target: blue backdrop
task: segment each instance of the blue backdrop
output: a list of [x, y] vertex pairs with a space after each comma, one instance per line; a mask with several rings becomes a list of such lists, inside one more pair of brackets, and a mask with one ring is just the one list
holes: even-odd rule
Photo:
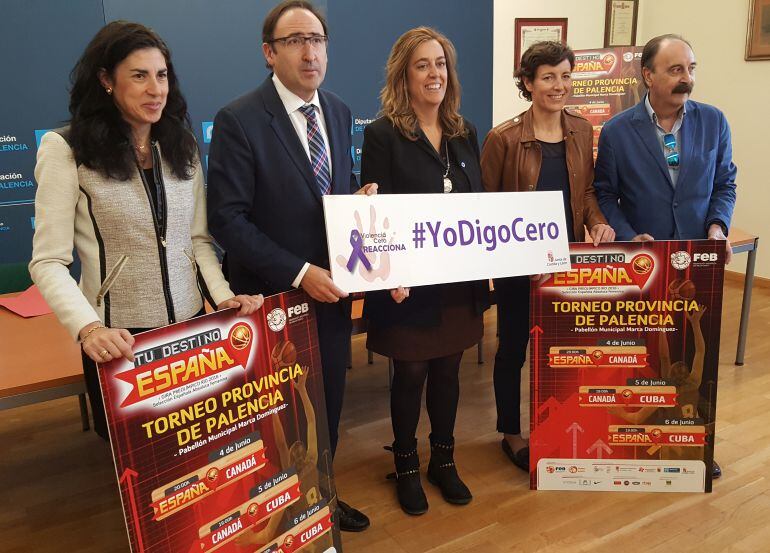
[[[69, 73], [89, 40], [108, 20], [125, 19], [140, 22], [154, 28], [169, 44], [206, 166], [210, 125], [218, 109], [237, 96], [257, 86], [268, 74], [261, 51], [261, 29], [263, 17], [278, 2], [269, 0], [4, 0], [0, 12], [0, 49], [3, 53], [2, 78], [0, 82], [0, 276], [4, 267], [22, 266], [29, 262], [34, 225], [34, 198], [36, 187], [33, 174], [38, 141], [45, 130], [63, 125], [68, 117]], [[401, 33], [417, 25], [431, 25], [446, 34], [454, 43], [459, 55], [458, 68], [463, 89], [462, 114], [477, 126], [481, 138], [492, 126], [492, 0], [469, 2], [465, 0], [328, 0], [315, 3], [327, 13], [330, 37], [328, 74], [323, 86], [341, 96], [352, 109], [353, 155], [359, 160], [364, 126], [377, 115], [386, 59], [394, 41]]]

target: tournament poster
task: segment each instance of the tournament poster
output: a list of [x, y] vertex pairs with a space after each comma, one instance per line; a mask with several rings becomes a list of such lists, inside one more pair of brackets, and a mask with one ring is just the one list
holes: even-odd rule
[[621, 242], [600, 244], [570, 244], [571, 271], [546, 276], [531, 288], [531, 412], [530, 463], [531, 488], [540, 490], [710, 492], [713, 456], [725, 247], [723, 241], [688, 241]]
[[132, 552], [229, 553], [341, 552], [339, 534], [332, 517], [336, 503], [324, 399], [322, 375], [313, 303], [301, 290], [265, 298], [264, 306], [251, 316], [239, 317], [233, 308], [136, 335], [133, 364], [122, 358], [100, 366], [99, 375], [130, 544]]
[[642, 53], [642, 47], [619, 47], [614, 48], [575, 50], [575, 65], [572, 75], [572, 93], [565, 108], [588, 120], [593, 125], [594, 149], [594, 159], [596, 156], [599, 135], [603, 126], [610, 118], [635, 105], [644, 98], [646, 91], [643, 81], [640, 62]]

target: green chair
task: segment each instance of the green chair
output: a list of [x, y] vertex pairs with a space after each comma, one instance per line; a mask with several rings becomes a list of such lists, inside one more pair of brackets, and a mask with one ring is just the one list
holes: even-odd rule
[[33, 283], [28, 270], [28, 265], [25, 261], [24, 263], [16, 263], [0, 264], [0, 294], [22, 291], [26, 289]]

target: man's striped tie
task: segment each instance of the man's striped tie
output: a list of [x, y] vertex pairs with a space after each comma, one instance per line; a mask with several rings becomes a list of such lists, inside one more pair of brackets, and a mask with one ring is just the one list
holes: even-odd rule
[[315, 110], [315, 106], [311, 104], [307, 104], [299, 108], [307, 120], [307, 135], [311, 161], [313, 172], [322, 195], [326, 194], [330, 191], [331, 183], [328, 154], [320, 129]]

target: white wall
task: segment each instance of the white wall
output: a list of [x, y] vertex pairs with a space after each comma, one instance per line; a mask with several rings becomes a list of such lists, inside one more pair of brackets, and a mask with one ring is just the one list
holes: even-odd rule
[[495, 0], [494, 4], [493, 97], [493, 125], [496, 125], [528, 109], [530, 103], [519, 97], [513, 78], [514, 58], [514, 34], [516, 18], [568, 17], [567, 41], [573, 49], [584, 49], [601, 47], [603, 43], [604, 27], [605, 0]]
[[[770, 244], [770, 172], [767, 167], [770, 160], [770, 60], [748, 62], [744, 60], [749, 0], [678, 0], [672, 1], [642, 0], [637, 36], [640, 44], [657, 35], [669, 32], [681, 34], [691, 42], [698, 62], [697, 76], [693, 99], [715, 105], [724, 112], [731, 127], [735, 162], [738, 167], [737, 191], [738, 197], [732, 224], [764, 239], [765, 246]], [[770, 249], [760, 247], [757, 257], [756, 275], [770, 279]], [[744, 271], [746, 255], [739, 255], [729, 269]]]
[[[681, 34], [691, 42], [698, 61], [697, 79], [693, 99], [715, 105], [724, 112], [731, 126], [735, 161], [738, 168], [738, 199], [732, 225], [764, 238], [764, 244], [770, 243], [770, 72], [770, 61], [745, 62], [744, 58], [749, 0], [641, 0], [636, 43], [641, 45], [654, 36], [671, 32]], [[528, 108], [529, 103], [519, 98], [513, 81], [514, 19], [518, 17], [568, 17], [568, 43], [575, 49], [602, 47], [606, 0], [495, 0], [494, 9], [493, 123], [497, 124]], [[770, 279], [770, 248], [760, 248], [757, 259], [756, 275]], [[729, 269], [743, 271], [746, 255], [739, 255]]]

